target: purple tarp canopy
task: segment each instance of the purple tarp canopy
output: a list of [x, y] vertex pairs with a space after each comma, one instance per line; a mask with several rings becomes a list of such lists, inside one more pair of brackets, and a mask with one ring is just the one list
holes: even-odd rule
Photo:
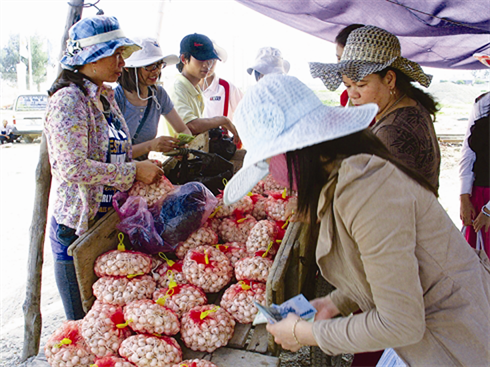
[[490, 0], [236, 0], [244, 5], [263, 14], [295, 28], [331, 42], [342, 28], [350, 24], [357, 23], [374, 25], [386, 29], [399, 37], [402, 48], [402, 56], [417, 62], [424, 66], [440, 68], [471, 69], [481, 69], [486, 67], [471, 56], [477, 52], [490, 52]]

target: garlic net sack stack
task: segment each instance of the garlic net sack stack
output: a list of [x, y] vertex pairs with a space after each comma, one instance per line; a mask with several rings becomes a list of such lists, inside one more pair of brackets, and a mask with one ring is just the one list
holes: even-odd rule
[[226, 345], [232, 337], [234, 332], [235, 321], [229, 313], [224, 309], [214, 305], [205, 305], [196, 307], [183, 315], [181, 322], [181, 334], [182, 340], [187, 347], [195, 351], [201, 351], [210, 353], [217, 349]]
[[158, 182], [148, 185], [140, 181], [136, 181], [128, 192], [129, 196], [139, 196], [143, 198], [147, 203], [149, 207], [153, 205], [160, 199], [174, 189], [173, 185], [163, 174], [161, 178]]
[[176, 313], [169, 308], [156, 303], [152, 300], [139, 300], [128, 303], [124, 308], [124, 316], [133, 331], [139, 333], [156, 334], [170, 336], [176, 335], [180, 330], [180, 323]]
[[232, 266], [234, 266], [237, 261], [247, 256], [248, 256], [247, 251], [243, 243], [235, 242], [228, 242], [224, 244], [215, 245], [215, 247], [227, 256], [230, 261]]
[[153, 277], [157, 283], [158, 288], [167, 288], [170, 282], [174, 281], [178, 284], [186, 284], [188, 283], [182, 271], [183, 264], [183, 260], [174, 261], [167, 258], [153, 273]]
[[215, 248], [210, 246], [202, 246], [188, 251], [184, 260], [183, 271], [188, 282], [197, 286], [207, 293], [213, 293], [218, 292], [229, 283], [233, 274], [233, 268], [227, 256]]
[[254, 207], [252, 213], [251, 213], [254, 218], [258, 221], [262, 220], [267, 218], [267, 214], [265, 209], [265, 205], [267, 198], [260, 194], [255, 193], [251, 195], [250, 196], [254, 204]]
[[244, 258], [236, 262], [235, 267], [235, 275], [237, 280], [248, 280], [266, 283], [269, 273], [270, 269], [273, 264], [273, 260], [268, 257], [263, 257], [258, 251], [258, 255]]
[[195, 307], [207, 304], [207, 298], [205, 293], [197, 286], [190, 284], [184, 284], [178, 285], [174, 283], [169, 285], [171, 287], [156, 290], [153, 295], [153, 300], [160, 305], [167, 307], [175, 312], [179, 318], [186, 312]]
[[45, 355], [51, 367], [66, 367], [79, 366], [88, 367], [94, 363], [96, 356], [90, 352], [88, 347], [80, 332], [80, 321], [66, 321], [51, 335], [44, 348]]
[[99, 301], [95, 301], [94, 305], [81, 322], [80, 331], [90, 350], [95, 356], [100, 357], [111, 356], [116, 355], [122, 341], [126, 338], [131, 335], [131, 330], [127, 327], [121, 307], [103, 303]]
[[188, 251], [197, 247], [205, 245], [213, 245], [218, 243], [218, 237], [217, 233], [210, 228], [206, 227], [200, 227], [197, 231], [193, 232], [185, 241], [179, 243], [178, 247], [176, 248], [175, 253], [179, 259], [183, 259]]
[[223, 218], [219, 228], [219, 235], [221, 239], [225, 242], [240, 242], [245, 243], [249, 235], [251, 230], [255, 225], [258, 221], [250, 214], [242, 215], [241, 212], [235, 211], [233, 216], [227, 218]]
[[152, 264], [152, 260], [151, 256], [140, 252], [132, 251], [128, 251], [112, 250], [100, 255], [96, 260], [94, 268], [95, 273], [98, 277], [107, 276], [124, 276], [140, 274], [140, 275], [147, 274], [151, 271]]
[[253, 322], [258, 310], [254, 304], [255, 301], [265, 306], [266, 302], [265, 296], [266, 292], [266, 284], [247, 280], [243, 280], [238, 283], [231, 286], [224, 293], [221, 300], [220, 305], [234, 317], [234, 319], [240, 323], [244, 324]]
[[219, 218], [217, 219], [228, 217], [234, 214], [235, 211], [239, 211], [244, 215], [252, 212], [254, 204], [251, 198], [247, 196], [244, 197], [238, 201], [230, 205], [225, 205], [223, 201], [223, 194], [221, 194], [216, 197], [218, 199], [218, 203], [216, 208], [211, 217]]
[[94, 363], [94, 367], [96, 366], [99, 367], [134, 367], [135, 365], [129, 362], [123, 358], [112, 356], [109, 357], [97, 358]]
[[176, 340], [171, 337], [160, 337], [140, 334], [129, 337], [123, 341], [119, 350], [119, 354], [130, 362], [139, 367], [169, 367], [182, 361], [182, 351]]
[[246, 243], [247, 252], [250, 254], [254, 254], [259, 251], [268, 251], [268, 254], [272, 255], [276, 254], [279, 247], [280, 242], [284, 235], [284, 231], [274, 222], [267, 220], [261, 220], [253, 227], [250, 233]]
[[190, 359], [182, 361], [178, 364], [173, 365], [172, 367], [218, 367], [213, 363], [209, 361], [201, 359]]
[[127, 277], [101, 277], [92, 286], [95, 297], [99, 300], [105, 303], [122, 306], [132, 301], [142, 299], [150, 299], [156, 288], [156, 283], [150, 275], [142, 275], [130, 279]]

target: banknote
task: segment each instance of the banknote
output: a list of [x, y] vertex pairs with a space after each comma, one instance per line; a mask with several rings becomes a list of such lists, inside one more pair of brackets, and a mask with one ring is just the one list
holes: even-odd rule
[[255, 325], [267, 322], [274, 323], [283, 319], [291, 312], [306, 320], [313, 319], [317, 311], [301, 293], [279, 305], [272, 304], [270, 307], [263, 306], [255, 302], [256, 307], [261, 311], [257, 315], [253, 323]]

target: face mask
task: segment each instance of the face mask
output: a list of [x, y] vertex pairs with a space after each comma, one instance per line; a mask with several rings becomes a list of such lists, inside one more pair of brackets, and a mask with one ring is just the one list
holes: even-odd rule
[[[281, 154], [271, 158], [269, 164], [269, 171], [272, 176], [276, 182], [285, 187], [289, 187], [287, 163], [285, 154]], [[293, 190], [297, 191], [297, 187], [296, 180], [293, 174]]]

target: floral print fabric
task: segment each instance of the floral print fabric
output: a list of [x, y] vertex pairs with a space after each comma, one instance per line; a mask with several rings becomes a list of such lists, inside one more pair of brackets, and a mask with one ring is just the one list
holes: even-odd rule
[[[132, 154], [130, 141], [125, 142], [123, 148], [127, 153], [127, 162], [113, 163], [106, 163], [107, 155], [109, 148], [109, 126], [103, 114], [96, 106], [96, 102], [99, 97], [98, 86], [85, 79], [85, 86], [88, 92], [87, 97], [83, 94], [82, 90], [74, 84], [59, 90], [50, 98], [47, 108], [45, 130], [52, 174], [60, 183], [58, 188], [54, 211], [54, 217], [58, 223], [76, 229], [76, 234], [81, 236], [88, 228], [89, 220], [93, 219], [98, 211], [102, 196], [104, 185], [111, 186], [121, 191], [127, 191], [134, 182], [136, 173], [136, 166], [134, 162], [130, 162]], [[114, 94], [111, 88], [107, 86], [102, 86], [99, 91], [108, 99], [112, 111], [122, 123], [122, 128], [128, 136], [128, 129], [123, 117], [114, 100]]]

